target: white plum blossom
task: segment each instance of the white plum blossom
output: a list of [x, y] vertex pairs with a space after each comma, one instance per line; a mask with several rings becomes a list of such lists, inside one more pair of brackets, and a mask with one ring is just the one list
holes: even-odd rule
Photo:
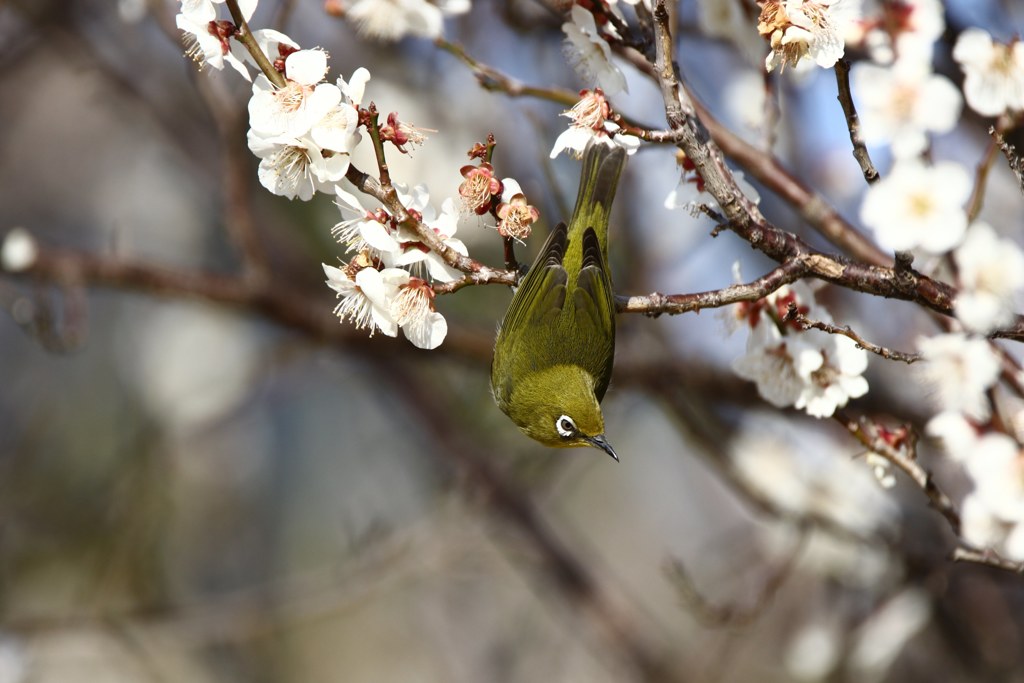
[[378, 330], [387, 336], [395, 337], [400, 328], [409, 341], [419, 348], [434, 349], [442, 343], [447, 333], [447, 324], [443, 316], [434, 309], [432, 289], [427, 283], [411, 276], [409, 272], [400, 268], [385, 268], [378, 271], [364, 252], [342, 268], [323, 265], [329, 287], [334, 290], [340, 300], [334, 311], [340, 320], [349, 320], [359, 329], [369, 329], [371, 336]]
[[591, 85], [596, 85], [609, 95], [629, 90], [623, 73], [611, 60], [611, 51], [607, 42], [600, 34], [592, 14], [581, 6], [574, 3], [571, 10], [571, 21], [563, 24], [562, 29], [566, 36], [566, 49], [569, 59], [580, 75]]
[[[440, 215], [430, 204], [428, 191], [425, 185], [418, 185], [409, 190], [403, 185], [396, 183], [395, 187], [404, 206], [419, 213], [423, 224], [437, 234], [445, 245], [462, 255], [468, 255], [468, 250], [462, 241], [454, 237], [460, 214], [459, 206], [454, 199], [448, 198], [443, 203]], [[420, 264], [425, 267], [430, 278], [440, 282], [452, 282], [463, 275], [457, 270], [447, 265], [442, 257], [421, 242], [419, 236], [400, 226], [396, 238], [400, 245], [399, 251], [385, 252], [382, 257], [388, 266], [408, 267]]]
[[[292, 51], [301, 49], [300, 45], [295, 41], [285, 34], [274, 29], [260, 29], [253, 31], [253, 36], [256, 41], [259, 49], [273, 62], [279, 55], [288, 54]], [[254, 66], [257, 65], [253, 57], [247, 53], [247, 58]]]
[[987, 32], [978, 28], [969, 28], [961, 33], [953, 50], [953, 57], [961, 66], [965, 73], [964, 92], [968, 104], [977, 112], [986, 116], [997, 116], [1007, 111], [1016, 112], [1024, 110], [1024, 43], [1016, 39], [1008, 45], [995, 42]]
[[287, 83], [283, 88], [277, 88], [263, 75], [258, 76], [253, 85], [253, 93], [248, 105], [250, 126], [255, 133], [264, 137], [282, 136], [299, 137], [305, 135], [341, 102], [342, 93], [337, 85], [322, 82], [327, 70], [326, 54], [321, 50], [296, 50], [286, 58], [285, 63]]
[[850, 24], [860, 16], [860, 0], [766, 0], [762, 6], [758, 24], [758, 32], [768, 40], [772, 49], [765, 61], [765, 69], [770, 72], [777, 67], [796, 66], [806, 57], [822, 68], [831, 68], [845, 53], [844, 36]]
[[947, 133], [956, 126], [962, 107], [962, 98], [958, 89], [946, 77], [931, 73], [927, 64], [902, 59], [888, 67], [862, 62], [856, 64], [851, 75], [851, 82], [857, 102], [864, 140], [869, 143], [889, 143], [895, 156], [904, 157], [919, 155], [928, 145], [927, 133]]
[[371, 78], [370, 72], [364, 67], [360, 67], [355, 70], [347, 82], [341, 76], [337, 79], [336, 84], [347, 101], [355, 107], [360, 107], [365, 91], [366, 85]]
[[981, 338], [973, 338], [961, 333], [953, 333], [919, 338], [918, 346], [924, 361], [922, 368], [923, 380], [932, 388], [936, 402], [942, 412], [957, 412], [976, 420], [985, 420], [989, 417], [991, 408], [985, 392], [996, 382], [1000, 372], [1000, 361], [986, 340]]
[[295, 138], [286, 136], [263, 138], [250, 131], [248, 137], [249, 148], [260, 160], [258, 175], [261, 185], [273, 193], [292, 199], [297, 197], [303, 201], [309, 201], [316, 191], [333, 193], [336, 185], [345, 175], [350, 164], [349, 154], [326, 154], [308, 137]]
[[628, 155], [632, 155], [639, 148], [640, 140], [634, 136], [619, 134], [620, 126], [606, 119], [610, 114], [610, 109], [601, 87], [591, 91], [585, 90], [581, 92], [581, 99], [569, 110], [565, 111], [560, 115], [571, 119], [569, 127], [556, 139], [549, 157], [554, 159], [563, 151], [567, 151], [569, 155], [580, 159], [588, 143], [596, 138], [605, 142], [617, 144], [625, 149]]
[[815, 417], [829, 417], [852, 398], [857, 398], [867, 393], [869, 385], [862, 375], [867, 367], [867, 353], [847, 337], [827, 334], [818, 330], [804, 330], [795, 322], [783, 322], [791, 304], [806, 316], [824, 322], [832, 322], [828, 312], [815, 305], [813, 293], [807, 285], [798, 282], [781, 288], [760, 301], [740, 306], [738, 316], [746, 320], [751, 328], [745, 355], [733, 361], [733, 369], [738, 375], [756, 383], [759, 395], [777, 407], [793, 406]]
[[339, 319], [351, 321], [357, 329], [369, 329], [371, 337], [377, 329], [387, 336], [397, 337], [398, 325], [391, 313], [391, 302], [398, 288], [394, 283], [409, 275], [406, 271], [395, 269], [376, 270], [364, 254], [360, 254], [342, 268], [322, 264], [328, 286], [335, 291], [339, 302], [333, 311]]
[[401, 250], [401, 246], [391, 233], [390, 229], [383, 221], [388, 218], [381, 212], [375, 214], [365, 209], [354, 195], [336, 185], [335, 192], [338, 199], [337, 203], [344, 217], [346, 210], [354, 212], [355, 216], [351, 219], [343, 220], [334, 226], [331, 231], [339, 243], [346, 245], [349, 251], [363, 252], [372, 249], [378, 254], [397, 252]]
[[1024, 255], [1021, 250], [1012, 240], [1000, 238], [990, 225], [978, 221], [970, 227], [963, 242], [954, 253], [959, 281], [961, 288], [954, 305], [954, 314], [969, 331], [986, 334], [1013, 321], [1018, 295], [1024, 286]]
[[897, 161], [889, 175], [872, 185], [865, 195], [860, 214], [863, 222], [874, 231], [878, 243], [889, 250], [898, 251], [919, 248], [931, 253], [944, 253], [960, 243], [967, 228], [967, 217], [963, 207], [970, 194], [972, 186], [970, 176], [960, 165], [950, 162], [940, 162], [930, 167], [915, 159]]
[[230, 41], [231, 24], [224, 22], [218, 22], [213, 19], [201, 20], [197, 18], [204, 15], [198, 10], [192, 14], [180, 13], [175, 16], [176, 25], [183, 33], [183, 40], [187, 56], [201, 67], [207, 65], [221, 71], [226, 63], [234, 69], [248, 81], [252, 78], [243, 62], [246, 52], [239, 43]]
[[433, 308], [434, 293], [429, 284], [418, 278], [412, 277], [406, 270], [399, 270], [405, 275], [398, 275], [391, 283], [397, 288], [390, 304], [390, 313], [401, 329], [405, 337], [415, 346], [422, 349], [431, 350], [437, 348], [443, 341], [447, 333], [447, 323], [444, 317]]
[[443, 16], [462, 14], [470, 10], [470, 0], [435, 0], [431, 2], [424, 0], [355, 0], [346, 10], [344, 16], [351, 20], [362, 35], [386, 41], [394, 41], [408, 35], [430, 38], [438, 38], [443, 34]]

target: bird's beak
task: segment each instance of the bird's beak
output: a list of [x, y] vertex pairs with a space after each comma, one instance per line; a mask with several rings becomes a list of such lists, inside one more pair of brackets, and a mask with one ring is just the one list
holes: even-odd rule
[[619, 459], [614, 449], [603, 434], [592, 437], [585, 437], [586, 441], [592, 446], [605, 452], [618, 462]]

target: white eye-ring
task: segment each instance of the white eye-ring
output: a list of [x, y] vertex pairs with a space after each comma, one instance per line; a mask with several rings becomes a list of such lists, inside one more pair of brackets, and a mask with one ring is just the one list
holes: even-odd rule
[[562, 415], [556, 420], [555, 425], [559, 435], [565, 438], [571, 437], [577, 433], [577, 428], [575, 422], [568, 415]]

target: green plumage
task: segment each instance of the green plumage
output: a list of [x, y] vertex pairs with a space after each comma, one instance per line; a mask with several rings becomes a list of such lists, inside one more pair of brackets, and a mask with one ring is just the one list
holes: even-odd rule
[[[569, 226], [563, 223], [554, 227], [526, 276], [521, 281], [498, 332], [492, 365], [491, 387], [498, 406], [530, 436], [550, 446], [597, 446], [615, 455], [603, 438], [603, 418], [598, 404], [607, 390], [612, 370], [615, 336], [615, 307], [607, 255], [608, 220], [616, 187], [626, 159], [623, 148], [595, 141], [585, 149], [579, 193]], [[562, 429], [555, 423], [562, 417], [569, 417], [574, 429]]]

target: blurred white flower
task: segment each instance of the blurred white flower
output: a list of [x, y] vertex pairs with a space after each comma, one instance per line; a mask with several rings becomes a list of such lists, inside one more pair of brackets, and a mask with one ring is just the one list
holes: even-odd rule
[[994, 549], [1010, 559], [1024, 561], [1024, 452], [1015, 440], [1003, 433], [989, 432], [977, 438], [963, 462], [966, 471], [975, 485], [961, 505], [962, 531], [964, 538], [978, 547]]
[[0, 267], [9, 272], [21, 272], [31, 267], [35, 262], [38, 256], [38, 247], [34, 238], [25, 228], [15, 227], [6, 234], [0, 247]]
[[906, 645], [927, 623], [931, 615], [931, 606], [928, 592], [919, 588], [908, 588], [888, 600], [860, 626], [855, 634], [849, 661], [850, 667], [859, 674], [862, 680], [881, 680], [889, 670]]
[[732, 74], [723, 87], [723, 102], [728, 113], [735, 122], [752, 131], [760, 131], [765, 123], [766, 108], [768, 93], [763, 75], [759, 70], [743, 69]]
[[248, 139], [249, 149], [261, 159], [258, 170], [258, 175], [261, 185], [272, 193], [291, 199], [297, 198], [307, 202], [317, 191], [334, 193], [336, 184], [342, 180], [350, 164], [349, 154], [326, 154], [308, 137], [297, 138], [286, 136], [265, 138], [255, 134], [250, 129]]
[[327, 71], [326, 54], [321, 49], [293, 51], [285, 60], [287, 81], [283, 88], [277, 88], [262, 74], [254, 82], [248, 106], [250, 127], [254, 133], [263, 137], [283, 136], [300, 137], [305, 135], [341, 102], [342, 93], [337, 85], [321, 82]]
[[600, 34], [592, 14], [581, 6], [574, 3], [571, 10], [571, 21], [563, 24], [562, 29], [566, 36], [566, 46], [567, 56], [582, 78], [590, 85], [598, 86], [610, 96], [628, 90], [625, 78], [621, 71], [611, 60], [611, 51], [607, 42]]
[[882, 488], [888, 489], [895, 487], [896, 479], [891, 461], [875, 452], [868, 452], [865, 457], [866, 461], [876, 479]]
[[788, 671], [798, 681], [823, 681], [835, 668], [839, 660], [841, 634], [836, 624], [829, 622], [812, 622], [801, 627], [789, 642], [783, 660]]
[[969, 228], [963, 242], [954, 253], [961, 290], [955, 301], [954, 310], [956, 316], [969, 331], [985, 334], [1013, 321], [1017, 296], [1024, 287], [1024, 254], [1012, 240], [1000, 238], [987, 223], [977, 222]]
[[205, 305], [177, 303], [153, 307], [132, 318], [131, 330], [119, 341], [125, 344], [124, 353], [127, 362], [119, 368], [134, 385], [143, 405], [162, 424], [185, 431], [199, 427], [230, 413], [245, 400], [256, 377], [260, 355], [259, 332], [241, 317]]
[[975, 111], [986, 116], [997, 116], [1007, 111], [1014, 112], [1024, 110], [1024, 44], [1016, 39], [1008, 45], [995, 42], [987, 32], [978, 28], [969, 28], [961, 33], [953, 50], [953, 56], [965, 72], [964, 93], [968, 103]]
[[941, 412], [930, 419], [926, 426], [926, 434], [940, 440], [945, 451], [954, 461], [961, 462], [968, 456], [979, 437], [978, 428], [960, 412], [954, 410]]
[[930, 65], [935, 43], [945, 30], [944, 8], [940, 0], [902, 0], [895, 2], [888, 0], [869, 0], [862, 20], [854, 25], [846, 42], [864, 43], [873, 61], [880, 64], [891, 64], [897, 61], [914, 63], [924, 66]]
[[959, 412], [970, 418], [986, 421], [990, 413], [990, 406], [985, 392], [997, 381], [1001, 366], [1000, 361], [985, 339], [971, 338], [959, 332], [919, 338], [918, 347], [925, 361], [921, 366], [923, 378], [933, 389], [937, 403], [941, 411]]
[[868, 390], [868, 384], [862, 375], [867, 366], [867, 353], [848, 338], [812, 329], [804, 331], [797, 323], [782, 323], [791, 304], [810, 318], [825, 322], [832, 322], [828, 312], [816, 306], [812, 292], [803, 282], [781, 288], [761, 301], [738, 308], [751, 326], [745, 354], [733, 362], [733, 369], [739, 376], [755, 382], [761, 397], [778, 407], [793, 406], [814, 417], [829, 417], [852, 398], [863, 396]]
[[765, 69], [770, 72], [776, 67], [796, 66], [805, 56], [823, 68], [830, 68], [843, 56], [845, 49], [844, 37], [849, 25], [860, 16], [860, 0], [764, 0], [758, 22], [758, 32], [768, 40], [772, 49], [765, 61]]
[[357, 30], [363, 35], [385, 41], [394, 41], [408, 35], [430, 38], [439, 38], [443, 31], [443, 19], [445, 15], [456, 15], [468, 12], [470, 8], [470, 0], [435, 0], [431, 2], [424, 0], [355, 0], [347, 9], [344, 15], [355, 23]]
[[780, 510], [797, 515], [810, 515], [831, 521], [864, 537], [890, 525], [898, 513], [898, 507], [886, 492], [880, 489], [869, 472], [859, 460], [841, 453], [842, 447], [822, 433], [795, 431], [775, 416], [768, 418], [755, 413], [749, 422], [744, 423], [742, 430], [730, 447], [730, 458], [740, 479]]
[[758, 34], [755, 26], [756, 6], [739, 0], [698, 0], [697, 4], [698, 16], [698, 24], [703, 34], [710, 37], [723, 39], [731, 42], [750, 63], [760, 63], [763, 55], [763, 41]]
[[916, 160], [898, 160], [889, 175], [872, 185], [866, 192], [860, 211], [862, 221], [873, 230], [880, 245], [894, 251], [907, 250], [919, 247], [931, 253], [944, 253], [959, 244], [967, 227], [967, 217], [963, 207], [970, 194], [972, 186], [970, 176], [960, 165], [950, 162], [940, 162], [932, 166], [927, 166]]
[[927, 145], [927, 133], [945, 133], [953, 129], [958, 121], [962, 105], [960, 91], [945, 77], [931, 73], [927, 64], [902, 59], [887, 68], [861, 61], [854, 66], [851, 79], [865, 142], [890, 144], [895, 155], [901, 157], [913, 156], [923, 152]]

